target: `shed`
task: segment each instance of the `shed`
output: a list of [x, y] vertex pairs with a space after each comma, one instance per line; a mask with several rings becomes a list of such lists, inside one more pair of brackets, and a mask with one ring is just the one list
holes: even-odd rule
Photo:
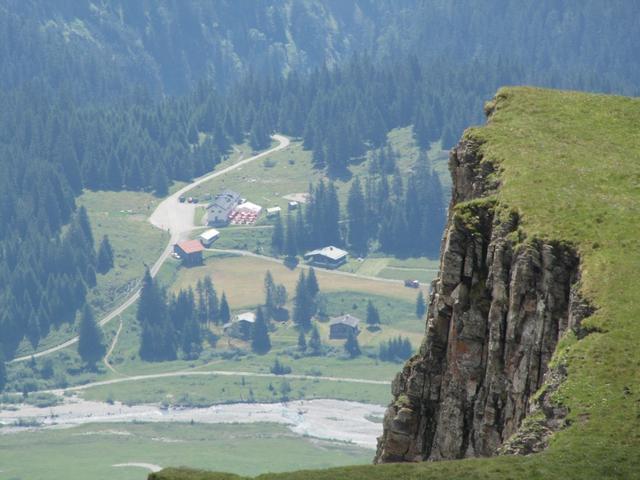
[[249, 340], [251, 337], [255, 320], [255, 314], [252, 312], [244, 312], [239, 314], [230, 322], [222, 326], [226, 335], [244, 340]]
[[202, 264], [202, 253], [204, 248], [199, 240], [188, 240], [186, 241], [180, 242], [174, 245], [174, 251], [182, 260], [183, 265], [190, 266]]
[[203, 246], [207, 247], [209, 246], [220, 237], [220, 233], [218, 230], [214, 229], [209, 229], [202, 233], [199, 237], [199, 239]]
[[333, 246], [328, 246], [321, 249], [318, 249], [308, 252], [304, 255], [304, 259], [309, 263], [318, 266], [332, 269], [337, 268], [347, 262], [348, 252]]
[[281, 212], [281, 207], [270, 207], [272, 208], [267, 208], [267, 217], [272, 217], [279, 216]]
[[359, 333], [359, 327], [360, 319], [351, 315], [347, 314], [339, 317], [332, 318], [329, 324], [330, 332], [329, 339], [347, 339], [352, 332], [356, 337]]

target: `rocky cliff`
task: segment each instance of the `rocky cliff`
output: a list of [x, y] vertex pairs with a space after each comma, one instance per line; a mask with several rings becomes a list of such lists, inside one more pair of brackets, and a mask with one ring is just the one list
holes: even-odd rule
[[[577, 294], [580, 260], [572, 247], [566, 244], [527, 239], [519, 226], [519, 213], [499, 203], [495, 195], [500, 187], [500, 175], [492, 164], [482, 158], [477, 140], [468, 134], [450, 154], [450, 163], [453, 185], [448, 223], [442, 243], [440, 273], [434, 283], [428, 311], [425, 339], [417, 355], [410, 359], [393, 382], [392, 391], [394, 399], [385, 415], [383, 435], [379, 439], [376, 463], [450, 459], [493, 455], [500, 452], [529, 453], [544, 448], [551, 433], [565, 425], [566, 410], [552, 403], [550, 394], [565, 377], [562, 364], [550, 369], [549, 364], [559, 339], [567, 329], [579, 330], [580, 320], [592, 311]], [[530, 422], [522, 424], [527, 415]]]

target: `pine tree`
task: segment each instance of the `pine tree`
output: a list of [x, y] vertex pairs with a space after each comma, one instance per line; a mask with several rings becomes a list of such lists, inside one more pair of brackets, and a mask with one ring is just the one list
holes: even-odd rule
[[271, 344], [265, 316], [263, 310], [260, 306], [256, 311], [256, 317], [252, 332], [252, 336], [251, 347], [253, 352], [262, 355], [268, 353], [271, 348]]
[[203, 286], [204, 295], [206, 299], [207, 315], [207, 322], [217, 323], [218, 321], [220, 307], [216, 290], [215, 289], [211, 277], [208, 275], [204, 277]]
[[292, 215], [288, 215], [287, 219], [285, 235], [284, 244], [284, 253], [286, 257], [291, 259], [296, 257], [298, 251], [298, 247], [296, 239], [296, 234], [294, 221]]
[[112, 248], [107, 235], [104, 235], [100, 244], [97, 257], [97, 269], [98, 273], [104, 274], [108, 272], [114, 265], [114, 256]]
[[280, 255], [284, 252], [285, 240], [284, 229], [281, 217], [279, 214], [276, 218], [273, 229], [271, 242], [272, 250], [275, 255]]
[[309, 314], [311, 317], [317, 314], [317, 299], [319, 292], [319, 285], [316, 277], [315, 270], [311, 267], [308, 274], [306, 279], [306, 283], [308, 303]]
[[84, 236], [86, 243], [87, 248], [93, 250], [94, 240], [91, 226], [87, 211], [85, 207], [81, 206], [78, 211], [77, 218], [77, 223], [81, 230]]
[[7, 374], [6, 370], [5, 359], [2, 347], [0, 344], [0, 392], [4, 391], [7, 381]]
[[301, 329], [299, 333], [297, 344], [298, 348], [299, 351], [304, 352], [305, 352], [307, 348], [307, 344], [304, 332], [305, 331]]
[[308, 349], [312, 355], [322, 355], [322, 344], [320, 335], [317, 326], [314, 324], [312, 328], [310, 338], [308, 344]]
[[417, 318], [421, 319], [425, 314], [426, 312], [426, 304], [422, 290], [421, 289], [418, 293], [416, 303], [416, 314]]
[[183, 325], [181, 347], [185, 359], [191, 360], [199, 357], [202, 351], [202, 331], [201, 326], [194, 315], [185, 321]]
[[286, 288], [283, 284], [277, 284], [275, 290], [275, 298], [274, 296], [275, 308], [278, 310], [282, 310], [288, 299], [288, 294]]
[[106, 350], [104, 343], [102, 332], [96, 323], [92, 310], [88, 304], [85, 304], [81, 313], [79, 329], [78, 352], [83, 361], [91, 368], [95, 368], [95, 364], [104, 357]]
[[336, 188], [334, 183], [330, 182], [327, 188], [325, 208], [324, 209], [324, 218], [326, 245], [342, 245], [342, 240], [340, 232], [340, 206]]
[[157, 197], [163, 197], [168, 194], [169, 180], [167, 174], [163, 165], [159, 164], [154, 173], [153, 178], [152, 184], [154, 192]]
[[264, 285], [265, 299], [264, 303], [268, 317], [272, 317], [275, 309], [276, 299], [275, 300], [276, 292], [276, 286], [274, 282], [273, 277], [270, 271], [268, 270], [265, 275], [264, 281]]
[[219, 315], [220, 323], [224, 325], [230, 321], [231, 317], [230, 313], [230, 309], [227, 300], [226, 295], [223, 291], [220, 303], [219, 311]]
[[349, 358], [354, 358], [360, 355], [361, 351], [359, 345], [356, 334], [350, 329], [348, 337], [345, 342], [344, 346], [346, 353], [351, 357]]
[[378, 326], [380, 323], [380, 318], [379, 313], [377, 309], [373, 304], [371, 300], [369, 300], [367, 305], [366, 320], [367, 325], [372, 326]]
[[311, 326], [312, 308], [312, 299], [310, 298], [304, 271], [301, 271], [296, 288], [296, 295], [294, 301], [293, 321], [301, 330], [306, 330]]
[[297, 211], [296, 215], [295, 232], [297, 250], [303, 253], [305, 250], [308, 243], [308, 238], [306, 226], [303, 215], [303, 210], [301, 205]]
[[348, 219], [348, 241], [351, 249], [360, 256], [366, 255], [368, 248], [367, 222], [366, 213], [366, 206], [364, 197], [362, 192], [362, 188], [358, 177], [356, 177], [350, 189], [347, 205]]
[[172, 360], [176, 358], [176, 332], [169, 316], [169, 310], [165, 301], [164, 292], [156, 285], [147, 268], [143, 279], [136, 317], [142, 331], [139, 353], [142, 359], [148, 361], [155, 361]]

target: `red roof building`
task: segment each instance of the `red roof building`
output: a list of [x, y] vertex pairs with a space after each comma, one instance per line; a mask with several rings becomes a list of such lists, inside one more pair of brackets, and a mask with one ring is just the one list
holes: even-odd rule
[[202, 253], [204, 248], [200, 241], [195, 239], [181, 242], [174, 245], [174, 252], [179, 255], [184, 265], [189, 266], [198, 265], [202, 264]]

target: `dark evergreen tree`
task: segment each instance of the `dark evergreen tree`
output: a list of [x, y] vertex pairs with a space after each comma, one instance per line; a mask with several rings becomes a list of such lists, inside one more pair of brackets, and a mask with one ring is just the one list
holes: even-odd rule
[[268, 270], [265, 275], [264, 282], [264, 287], [265, 299], [264, 304], [266, 311], [267, 316], [271, 318], [276, 308], [276, 286], [274, 282], [273, 277], [270, 271]]
[[97, 259], [97, 269], [98, 273], [104, 274], [108, 272], [114, 265], [114, 255], [113, 250], [110, 243], [107, 235], [104, 235], [101, 242], [98, 250]]
[[344, 345], [345, 351], [349, 356], [350, 358], [354, 358], [360, 355], [361, 351], [359, 345], [356, 334], [351, 330], [349, 330], [349, 333]]
[[80, 315], [78, 347], [78, 352], [83, 361], [91, 368], [95, 368], [95, 364], [103, 358], [106, 352], [106, 348], [103, 339], [103, 335], [95, 320], [91, 307], [86, 303]]
[[288, 298], [288, 294], [286, 288], [283, 284], [278, 284], [275, 289], [274, 304], [277, 311], [282, 311], [286, 303]]
[[144, 276], [137, 311], [137, 320], [141, 327], [141, 342], [139, 352], [142, 359], [148, 361], [157, 361], [172, 360], [176, 358], [176, 341], [174, 328], [170, 319], [164, 293], [157, 285], [147, 269]]
[[426, 312], [426, 304], [422, 290], [421, 289], [418, 293], [416, 301], [416, 314], [417, 318], [422, 319]]
[[316, 325], [314, 324], [311, 330], [310, 338], [308, 344], [308, 349], [311, 355], [317, 356], [323, 354], [323, 349], [320, 334], [318, 329]]
[[312, 299], [309, 294], [309, 292], [304, 271], [301, 271], [299, 277], [296, 287], [296, 292], [294, 300], [293, 319], [294, 323], [302, 330], [308, 330], [311, 326], [311, 319], [313, 314]]
[[292, 215], [288, 215], [287, 218], [285, 236], [284, 249], [284, 253], [287, 258], [292, 259], [296, 257], [298, 252], [298, 246], [296, 240], [296, 234], [294, 222]]
[[[220, 315], [220, 305], [219, 305], [217, 293], [214, 287], [211, 277], [208, 274], [203, 281], [203, 291], [206, 301], [206, 306], [207, 312], [206, 316], [207, 320], [207, 323], [218, 323]], [[227, 309], [228, 311], [228, 304]]]
[[297, 342], [298, 350], [304, 353], [307, 349], [307, 344], [304, 331], [303, 329], [300, 329]]
[[154, 192], [157, 197], [164, 197], [168, 194], [169, 184], [169, 180], [165, 169], [162, 164], [158, 164], [153, 175], [153, 179], [152, 184]]
[[231, 318], [230, 309], [226, 298], [226, 294], [223, 292], [221, 297], [219, 311], [219, 315], [220, 323], [224, 325], [225, 324], [230, 322]]
[[271, 348], [271, 344], [265, 314], [260, 306], [256, 311], [256, 317], [252, 332], [251, 347], [253, 352], [262, 355], [268, 353]]
[[184, 358], [188, 360], [197, 359], [200, 355], [202, 351], [202, 328], [197, 319], [193, 315], [184, 321], [181, 336], [181, 348]]
[[368, 248], [368, 238], [366, 208], [365, 202], [360, 181], [357, 176], [351, 186], [349, 193], [347, 205], [348, 219], [348, 242], [350, 247], [357, 255], [362, 256], [366, 255]]
[[307, 290], [308, 294], [311, 299], [315, 299], [318, 294], [320, 290], [319, 284], [315, 272], [315, 268], [311, 267], [306, 278], [306, 282]]
[[280, 214], [276, 218], [273, 229], [271, 242], [272, 248], [272, 252], [276, 255], [280, 255], [284, 252], [285, 242], [285, 237], [283, 224]]
[[369, 300], [367, 305], [366, 320], [367, 325], [372, 326], [378, 326], [380, 323], [380, 318], [379, 313], [377, 309], [373, 304], [371, 300]]
[[400, 362], [407, 360], [412, 354], [412, 347], [409, 339], [398, 336], [380, 344], [379, 349], [379, 357], [381, 361]]
[[0, 344], [0, 393], [3, 392], [7, 382], [7, 374], [6, 370], [5, 359], [2, 347]]

